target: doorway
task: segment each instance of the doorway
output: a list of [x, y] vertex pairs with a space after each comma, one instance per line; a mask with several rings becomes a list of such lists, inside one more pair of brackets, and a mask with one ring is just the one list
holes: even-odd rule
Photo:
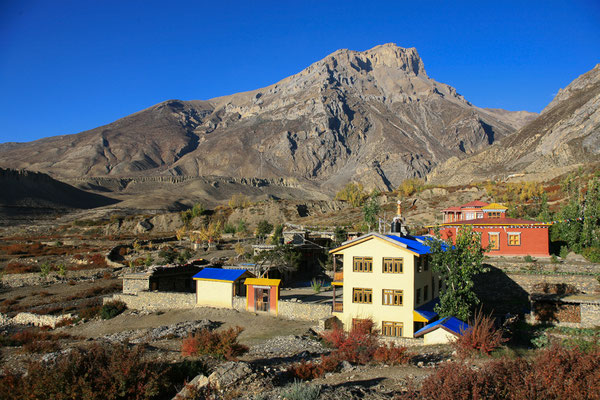
[[269, 311], [270, 307], [270, 289], [266, 288], [255, 288], [255, 311], [261, 311], [265, 312]]

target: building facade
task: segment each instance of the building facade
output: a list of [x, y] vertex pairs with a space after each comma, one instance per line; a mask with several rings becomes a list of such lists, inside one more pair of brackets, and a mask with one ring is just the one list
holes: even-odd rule
[[375, 233], [370, 233], [346, 242], [329, 252], [334, 256], [334, 278], [333, 313], [343, 322], [345, 330], [350, 330], [354, 323], [362, 319], [371, 318], [383, 336], [398, 337], [413, 337], [415, 332], [437, 317], [435, 313], [419, 312], [423, 308], [428, 308], [439, 294], [440, 280], [432, 272], [428, 262], [429, 247], [425, 244], [427, 239], [422, 237], [403, 236], [400, 232], [386, 235]]
[[[536, 221], [511, 218], [506, 217], [507, 207], [497, 203], [487, 203], [476, 201], [457, 207], [453, 207], [443, 210], [443, 222], [440, 227], [440, 234], [443, 239], [450, 239], [454, 241], [460, 228], [467, 225], [471, 226], [474, 231], [481, 233], [481, 245], [487, 249], [486, 255], [493, 256], [522, 256], [549, 257], [549, 228], [550, 224]], [[430, 233], [434, 234], [434, 227], [430, 227]]]

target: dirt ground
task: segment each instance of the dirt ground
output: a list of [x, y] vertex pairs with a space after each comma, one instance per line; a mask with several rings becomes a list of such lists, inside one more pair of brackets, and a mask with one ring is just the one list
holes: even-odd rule
[[315, 323], [311, 321], [295, 321], [233, 310], [207, 307], [202, 307], [189, 310], [173, 310], [162, 312], [155, 312], [144, 315], [127, 311], [111, 320], [95, 320], [81, 325], [65, 328], [65, 332], [75, 336], [80, 336], [88, 338], [95, 338], [101, 336], [129, 330], [149, 328], [174, 324], [179, 322], [206, 319], [221, 324], [219, 329], [240, 326], [245, 329], [240, 336], [240, 342], [247, 345], [253, 345], [277, 336], [288, 335], [304, 335]]

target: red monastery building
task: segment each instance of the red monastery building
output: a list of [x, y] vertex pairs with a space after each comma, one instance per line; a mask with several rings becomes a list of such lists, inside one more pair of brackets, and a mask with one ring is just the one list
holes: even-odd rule
[[[440, 232], [443, 239], [456, 237], [458, 228], [465, 225], [473, 226], [473, 230], [482, 234], [482, 246], [488, 249], [486, 254], [490, 256], [522, 256], [529, 255], [539, 257], [549, 257], [549, 224], [535, 221], [510, 218], [506, 217], [507, 207], [497, 203], [490, 204], [480, 201], [474, 201], [458, 207], [451, 207], [442, 211], [443, 215], [443, 222], [440, 228]], [[429, 233], [433, 233], [433, 228]]]

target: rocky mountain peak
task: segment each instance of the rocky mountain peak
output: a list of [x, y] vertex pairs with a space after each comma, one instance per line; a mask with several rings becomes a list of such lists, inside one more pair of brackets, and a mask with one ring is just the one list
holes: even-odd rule
[[597, 64], [593, 69], [582, 75], [577, 78], [564, 89], [560, 89], [555, 97], [542, 112], [542, 114], [547, 112], [560, 103], [568, 99], [574, 95], [574, 92], [589, 89], [595, 85], [600, 84], [600, 64]]

